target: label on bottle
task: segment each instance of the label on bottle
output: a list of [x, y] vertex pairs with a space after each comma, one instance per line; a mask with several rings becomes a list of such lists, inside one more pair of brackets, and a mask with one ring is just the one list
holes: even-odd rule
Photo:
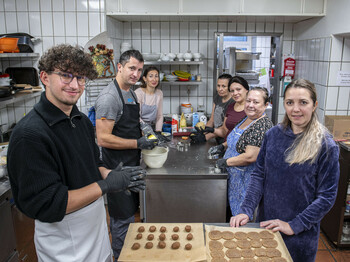
[[178, 116], [177, 114], [173, 114], [172, 117], [172, 126], [171, 124], [172, 133], [177, 132], [178, 132]]

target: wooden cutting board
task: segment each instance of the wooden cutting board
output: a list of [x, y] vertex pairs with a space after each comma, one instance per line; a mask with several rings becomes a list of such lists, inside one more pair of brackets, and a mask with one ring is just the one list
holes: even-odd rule
[[[204, 241], [203, 223], [131, 223], [128, 230], [120, 256], [118, 261], [179, 261], [183, 262], [188, 261], [206, 261], [206, 253]], [[162, 249], [157, 246], [159, 241], [160, 229], [163, 226], [167, 228], [166, 232], [164, 232], [167, 238], [163, 241], [166, 243], [166, 247]], [[137, 240], [135, 236], [139, 233], [138, 229], [141, 225], [146, 229], [142, 234], [142, 239]], [[175, 250], [170, 247], [176, 241], [180, 242], [180, 248]], [[132, 250], [131, 247], [136, 242], [142, 246], [137, 250]], [[149, 249], [144, 248], [147, 242], [153, 242], [153, 248]], [[150, 241], [146, 239], [149, 234], [154, 234], [154, 240]], [[172, 240], [171, 237], [174, 234], [179, 234], [179, 240]], [[185, 250], [185, 245], [189, 243], [192, 245], [192, 250]], [[186, 238], [189, 232], [193, 235], [193, 240], [187, 240]], [[186, 233], [185, 229], [186, 224], [191, 226], [191, 231]], [[156, 226], [156, 232], [150, 232], [149, 230], [150, 226]], [[180, 229], [179, 232], [173, 232], [173, 228], [177, 226]]]
[[[246, 232], [244, 233], [253, 232], [257, 232], [266, 231], [266, 229], [257, 228], [241, 227], [237, 228], [229, 227], [223, 227], [211, 225], [205, 225], [205, 235], [206, 245], [207, 261], [212, 261], [211, 251], [209, 248], [209, 243], [211, 240], [209, 237], [209, 232], [216, 230], [221, 232], [228, 231], [235, 233], [238, 232]], [[280, 233], [278, 232], [273, 233], [273, 232], [269, 230], [274, 236], [273, 240], [274, 238], [278, 243], [277, 249], [282, 253], [282, 258], [286, 258], [284, 259], [289, 262], [293, 262], [293, 261], [286, 246]], [[226, 239], [220, 238], [222, 239], [216, 240], [223, 244], [225, 240]], [[223, 249], [224, 253], [228, 250], [225, 246]], [[225, 256], [225, 259], [229, 262], [229, 258]], [[232, 240], [236, 241], [236, 238]], [[250, 249], [254, 250], [254, 247]], [[255, 256], [255, 259], [257, 259], [257, 256]], [[240, 250], [239, 246], [237, 249]]]

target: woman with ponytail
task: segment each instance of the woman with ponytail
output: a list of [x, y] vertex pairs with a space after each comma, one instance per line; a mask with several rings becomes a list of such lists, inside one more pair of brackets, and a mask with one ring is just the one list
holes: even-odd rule
[[315, 87], [311, 82], [302, 79], [292, 81], [286, 88], [284, 94], [284, 106], [286, 113], [283, 122], [269, 130], [266, 134], [260, 150], [255, 169], [251, 175], [251, 180], [244, 200], [240, 209], [240, 214], [231, 218], [230, 225], [234, 227], [242, 226], [252, 219], [255, 208], [259, 205], [257, 218], [261, 227], [275, 231], [280, 231], [294, 262], [300, 261], [304, 262], [315, 261], [318, 244], [321, 220], [333, 205], [336, 198], [339, 175], [339, 148], [325, 128], [317, 119], [316, 110], [318, 104]]

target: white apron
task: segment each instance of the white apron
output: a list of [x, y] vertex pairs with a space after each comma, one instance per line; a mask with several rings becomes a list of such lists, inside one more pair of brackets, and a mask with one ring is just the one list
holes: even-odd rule
[[91, 262], [108, 262], [112, 261], [112, 255], [106, 220], [106, 211], [104, 205], [103, 197], [100, 197], [99, 199], [87, 206], [79, 210], [65, 216], [63, 220], [59, 222], [51, 223], [40, 222], [39, 220], [35, 220], [35, 230], [34, 241], [39, 262]]

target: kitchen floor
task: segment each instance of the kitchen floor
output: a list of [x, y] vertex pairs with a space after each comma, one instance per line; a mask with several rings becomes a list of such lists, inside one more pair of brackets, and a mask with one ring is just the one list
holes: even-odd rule
[[[21, 213], [17, 208], [13, 207], [12, 209], [15, 228], [17, 243], [20, 261], [27, 262], [36, 262], [37, 260], [33, 239], [34, 231], [34, 221]], [[319, 245], [316, 260], [316, 262], [343, 262], [350, 261], [350, 249], [336, 249], [334, 245], [330, 243], [325, 235], [321, 232], [319, 240]], [[140, 222], [140, 217], [138, 212], [135, 218], [136, 222]], [[107, 220], [109, 223], [109, 217], [107, 212]]]

